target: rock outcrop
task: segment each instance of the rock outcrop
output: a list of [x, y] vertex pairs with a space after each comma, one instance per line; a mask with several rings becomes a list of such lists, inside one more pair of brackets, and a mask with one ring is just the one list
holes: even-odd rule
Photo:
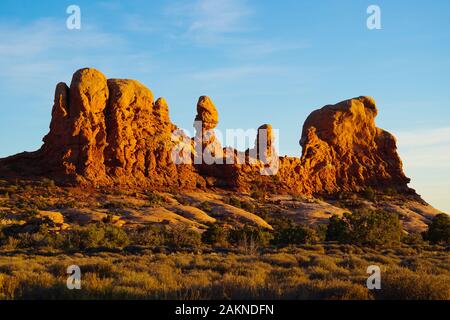
[[[121, 186], [158, 189], [169, 188], [202, 188], [206, 186], [238, 189], [243, 191], [262, 190], [269, 192], [285, 192], [302, 194], [329, 193], [344, 191], [360, 191], [370, 187], [381, 189], [390, 188], [407, 192], [409, 179], [403, 173], [401, 161], [397, 153], [395, 137], [374, 125], [377, 109], [374, 100], [368, 97], [355, 98], [314, 111], [305, 122], [300, 142], [302, 149], [302, 158], [278, 157], [272, 125], [266, 124], [259, 128], [254, 148], [243, 152], [228, 148], [223, 149], [214, 131], [219, 121], [217, 109], [209, 97], [203, 96], [198, 100], [195, 122], [196, 133], [193, 139], [189, 138], [170, 121], [168, 104], [162, 97], [155, 101], [152, 92], [138, 81], [121, 79], [107, 79], [102, 73], [94, 69], [81, 69], [74, 74], [70, 87], [61, 82], [56, 86], [50, 131], [43, 139], [44, 143], [40, 150], [30, 153], [24, 153], [0, 160], [0, 177], [49, 177], [60, 183], [80, 184], [96, 186]], [[187, 153], [181, 162], [174, 161], [174, 154]]]
[[152, 92], [138, 81], [121, 79], [107, 79], [102, 73], [94, 69], [81, 69], [74, 74], [70, 88], [63, 83], [57, 84], [49, 134], [43, 138], [44, 143], [41, 149], [33, 153], [23, 153], [0, 162], [1, 171], [7, 175], [46, 176], [65, 183], [87, 184], [95, 186], [119, 185], [124, 186], [138, 186], [143, 188], [180, 187], [194, 188], [205, 183], [191, 165], [175, 164], [170, 157], [173, 147], [172, 132], [178, 128], [170, 122], [168, 111], [168, 106], [164, 99], [160, 97], [155, 103]]
[[375, 126], [375, 118], [378, 113], [374, 99], [367, 97], [359, 97], [341, 102], [335, 105], [329, 105], [313, 112], [305, 122], [300, 143], [303, 150], [301, 161], [304, 174], [308, 179], [314, 192], [359, 191], [368, 187], [383, 188], [393, 188], [405, 191], [410, 180], [404, 175], [401, 160], [397, 152], [396, 141], [391, 134]]
[[218, 113], [214, 104], [210, 98], [206, 96], [201, 96], [198, 101], [197, 106], [197, 114], [194, 122], [194, 126], [196, 133], [194, 141], [195, 143], [195, 152], [196, 164], [203, 164], [210, 165], [216, 162], [216, 158], [223, 158], [223, 150], [220, 141], [216, 138], [214, 130], [218, 123]]

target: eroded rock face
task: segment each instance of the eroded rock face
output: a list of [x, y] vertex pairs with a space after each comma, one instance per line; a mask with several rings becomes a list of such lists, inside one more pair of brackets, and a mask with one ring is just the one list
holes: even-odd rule
[[[71, 82], [70, 89], [63, 83], [58, 84], [55, 91], [55, 97], [49, 134], [44, 139], [44, 144], [42, 148], [42, 166], [47, 168], [50, 175], [73, 177], [78, 176], [105, 183], [105, 170], [103, 152], [106, 146], [106, 126], [104, 114], [109, 95], [106, 77], [100, 72], [94, 69], [81, 69], [74, 74]], [[48, 165], [43, 164], [48, 161]]]
[[364, 189], [369, 186], [378, 188], [393, 187], [400, 189], [405, 189], [410, 180], [404, 175], [400, 158], [397, 153], [395, 138], [387, 132], [375, 126], [375, 118], [378, 113], [374, 99], [368, 97], [360, 97], [327, 106], [313, 112], [305, 122], [300, 143], [303, 149], [301, 161], [305, 177], [305, 182], [311, 182], [310, 188], [315, 192], [358, 191]]
[[94, 69], [81, 69], [74, 74], [70, 88], [63, 83], [58, 84], [55, 91], [55, 97], [49, 134], [43, 138], [44, 144], [40, 150], [34, 153], [20, 156], [21, 165], [30, 158], [34, 158], [36, 174], [48, 176], [59, 181], [84, 184], [138, 186], [143, 188], [174, 187], [187, 187], [194, 188], [203, 183], [201, 177], [197, 175], [193, 166], [173, 163], [171, 155], [174, 144], [171, 133], [178, 128], [170, 122], [168, 105], [163, 97], [154, 102], [153, 92], [137, 81], [124, 79], [107, 79], [102, 73]]
[[[170, 121], [168, 104], [163, 97], [154, 101], [153, 93], [138, 81], [122, 79], [107, 79], [102, 73], [94, 69], [81, 69], [74, 74], [70, 87], [60, 82], [56, 87], [49, 134], [44, 137], [42, 148], [35, 152], [21, 154], [0, 160], [0, 177], [47, 177], [63, 182], [101, 186], [123, 186], [141, 188], [204, 188], [207, 182], [209, 186], [237, 189], [243, 191], [261, 190], [271, 193], [285, 192], [301, 194], [332, 193], [343, 191], [360, 191], [370, 186], [378, 189], [391, 188], [406, 192], [409, 180], [403, 173], [401, 161], [397, 153], [395, 137], [374, 125], [377, 109], [374, 100], [368, 97], [359, 97], [324, 107], [311, 113], [305, 122], [300, 142], [303, 151], [301, 158], [287, 157], [278, 157], [272, 125], [266, 124], [260, 127], [254, 148], [244, 151], [227, 148], [223, 149], [214, 131], [219, 121], [217, 109], [209, 97], [203, 96], [198, 100], [195, 122], [196, 134], [193, 139], [189, 138]], [[187, 155], [182, 162], [174, 162], [174, 154], [182, 154], [185, 150]], [[201, 157], [201, 162], [192, 162], [200, 153], [210, 158]]]

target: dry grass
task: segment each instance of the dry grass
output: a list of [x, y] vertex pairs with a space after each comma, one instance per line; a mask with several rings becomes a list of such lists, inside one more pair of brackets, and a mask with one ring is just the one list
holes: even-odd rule
[[[149, 252], [138, 255], [119, 253], [76, 254], [72, 255], [45, 253], [31, 255], [18, 252], [1, 253], [0, 258], [0, 299], [450, 299], [450, 264], [448, 252], [445, 248], [418, 249], [414, 248], [403, 248], [382, 252], [371, 251], [366, 253], [364, 249], [353, 249], [348, 246], [328, 245], [320, 247], [304, 246], [275, 250], [252, 256], [229, 253], [195, 253], [156, 254]], [[80, 265], [82, 272], [82, 290], [68, 290], [66, 286], [66, 267], [73, 264]], [[366, 288], [367, 266], [378, 264], [382, 270], [382, 290], [371, 291]]]

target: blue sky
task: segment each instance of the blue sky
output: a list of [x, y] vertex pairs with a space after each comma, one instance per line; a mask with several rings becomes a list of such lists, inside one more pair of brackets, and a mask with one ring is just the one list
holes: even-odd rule
[[[360, 95], [369, 95], [375, 97], [380, 111], [376, 124], [396, 135], [407, 175], [412, 178], [412, 185], [431, 204], [450, 213], [450, 18], [450, 2], [446, 0], [426, 1], [335, 0], [305, 1], [295, 0], [273, 1], [251, 0], [129, 1], [39, 1], [1, 0], [0, 6], [0, 157], [40, 147], [42, 137], [48, 132], [54, 87], [58, 81], [70, 82], [73, 71], [86, 66], [98, 68], [109, 78], [135, 78], [148, 86], [156, 96], [164, 96], [169, 103], [172, 122], [191, 131], [197, 97], [208, 94], [218, 106], [220, 118], [219, 129], [234, 128], [256, 128], [267, 121], [280, 130], [280, 153], [298, 156], [302, 153], [298, 143], [302, 125], [308, 114], [318, 107]], [[76, 3], [81, 9], [81, 30], [67, 30], [66, 25], [66, 7]], [[375, 4], [381, 8], [382, 30], [370, 30], [366, 28], [367, 6]]]

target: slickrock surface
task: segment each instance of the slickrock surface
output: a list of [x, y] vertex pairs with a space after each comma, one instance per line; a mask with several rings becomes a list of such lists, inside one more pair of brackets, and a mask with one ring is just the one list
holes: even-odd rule
[[[314, 111], [305, 121], [301, 138], [302, 158], [277, 157], [272, 126], [268, 124], [260, 126], [254, 149], [243, 151], [223, 149], [214, 132], [219, 120], [217, 109], [209, 97], [203, 96], [197, 101], [196, 134], [192, 140], [181, 134], [188, 149], [196, 149], [212, 156], [207, 162], [204, 158], [200, 163], [175, 164], [172, 152], [177, 142], [172, 133], [179, 129], [170, 121], [168, 104], [162, 97], [155, 101], [152, 92], [138, 81], [121, 79], [107, 79], [100, 71], [86, 68], [74, 73], [70, 87], [60, 82], [56, 87], [49, 134], [44, 137], [42, 148], [35, 152], [21, 154], [0, 160], [0, 177], [47, 177], [63, 183], [97, 186], [119, 186], [152, 189], [173, 188], [202, 189], [206, 186], [235, 189], [242, 191], [261, 190], [274, 193], [285, 192], [302, 194], [333, 193], [344, 191], [361, 191], [369, 187], [380, 189], [390, 188], [402, 192], [410, 192], [407, 186], [409, 180], [403, 173], [401, 161], [397, 153], [395, 137], [374, 125], [377, 110], [374, 100], [368, 97], [355, 98]], [[227, 157], [245, 159], [245, 163], [226, 164]], [[221, 159], [224, 164], [209, 165], [210, 160]], [[267, 143], [260, 147], [260, 137], [267, 138]], [[276, 175], [265, 175], [270, 168]]]

